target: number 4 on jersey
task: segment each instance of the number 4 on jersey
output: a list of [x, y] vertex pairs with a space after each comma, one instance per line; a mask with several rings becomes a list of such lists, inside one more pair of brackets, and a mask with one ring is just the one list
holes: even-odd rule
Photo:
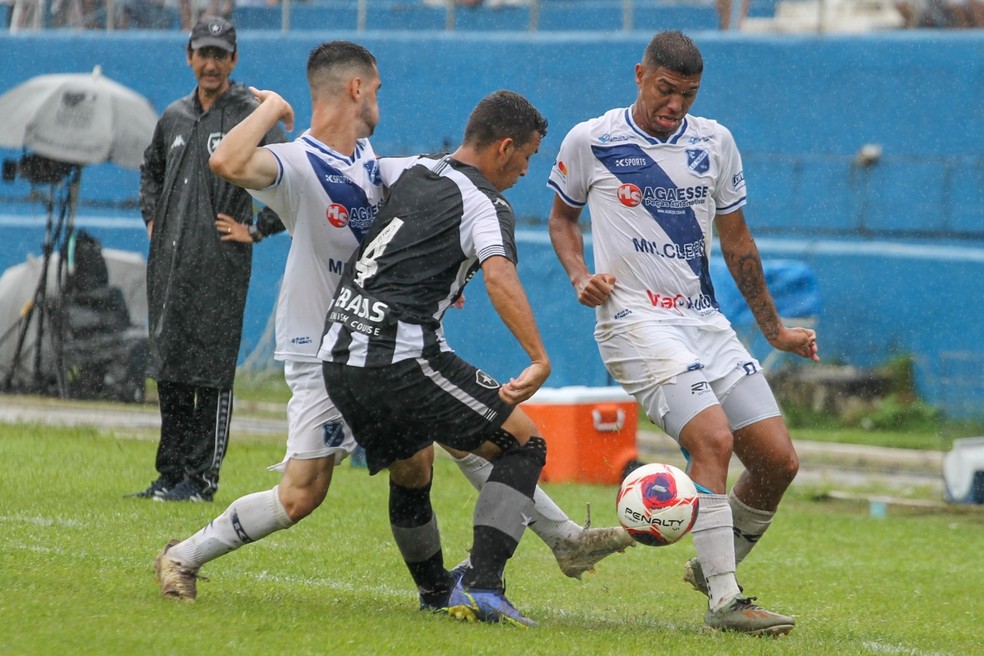
[[355, 272], [354, 281], [359, 287], [364, 287], [366, 281], [375, 275], [378, 269], [377, 259], [383, 255], [387, 247], [403, 224], [402, 220], [394, 217], [392, 221], [369, 243], [362, 255], [355, 263]]

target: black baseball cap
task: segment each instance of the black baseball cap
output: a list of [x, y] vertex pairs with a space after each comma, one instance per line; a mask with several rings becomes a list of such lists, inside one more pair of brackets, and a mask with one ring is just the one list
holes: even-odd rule
[[231, 52], [236, 52], [236, 34], [235, 27], [228, 21], [218, 16], [205, 16], [192, 29], [189, 39], [189, 47], [192, 51], [207, 47], [216, 47]]

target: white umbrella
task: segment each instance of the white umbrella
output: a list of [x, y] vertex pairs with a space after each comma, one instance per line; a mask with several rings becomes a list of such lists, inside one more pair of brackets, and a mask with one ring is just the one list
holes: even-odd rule
[[157, 114], [148, 100], [138, 93], [103, 76], [100, 67], [96, 66], [91, 74], [51, 74], [34, 77], [0, 96], [0, 147], [23, 148], [55, 161], [81, 165], [111, 161], [123, 167], [137, 169], [142, 162], [144, 150], [150, 143], [157, 120]]

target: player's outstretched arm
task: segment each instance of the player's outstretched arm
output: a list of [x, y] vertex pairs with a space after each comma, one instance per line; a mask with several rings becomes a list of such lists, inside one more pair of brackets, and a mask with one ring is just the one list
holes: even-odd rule
[[805, 328], [788, 328], [783, 325], [767, 286], [759, 252], [741, 210], [732, 213], [720, 215], [715, 219], [723, 257], [738, 288], [752, 312], [758, 326], [770, 344], [777, 349], [796, 354], [814, 361], [819, 361], [815, 331]]
[[215, 174], [236, 185], [251, 189], [263, 189], [274, 182], [279, 171], [276, 159], [268, 150], [258, 147], [269, 130], [281, 121], [288, 131], [293, 130], [294, 112], [289, 103], [273, 91], [260, 90], [250, 87], [251, 91], [260, 102], [259, 106], [247, 117], [227, 133], [208, 161], [210, 168]]
[[591, 274], [585, 262], [583, 238], [579, 225], [580, 208], [575, 208], [568, 205], [555, 195], [549, 219], [549, 233], [553, 247], [573, 286], [579, 302], [589, 307], [595, 307], [601, 304], [611, 295], [615, 282], [615, 277], [607, 273]]
[[542, 385], [550, 374], [551, 366], [531, 308], [513, 262], [502, 256], [492, 256], [482, 263], [483, 278], [490, 299], [497, 313], [529, 356], [532, 363], [519, 376], [502, 385], [499, 393], [501, 398], [507, 402], [515, 405], [530, 398]]

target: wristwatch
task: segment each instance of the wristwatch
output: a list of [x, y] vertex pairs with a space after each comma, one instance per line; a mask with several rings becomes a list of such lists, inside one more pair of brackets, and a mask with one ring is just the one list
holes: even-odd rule
[[250, 224], [248, 227], [248, 233], [254, 243], [259, 243], [263, 239], [263, 235], [255, 224]]

